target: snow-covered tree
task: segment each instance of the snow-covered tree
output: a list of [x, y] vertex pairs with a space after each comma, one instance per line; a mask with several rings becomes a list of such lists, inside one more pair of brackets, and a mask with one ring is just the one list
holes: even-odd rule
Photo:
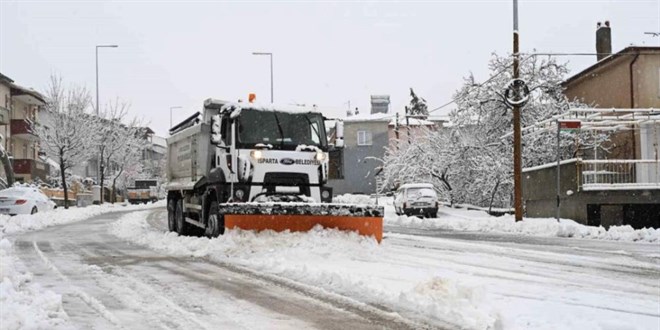
[[[484, 206], [509, 207], [512, 200], [513, 174], [513, 148], [512, 137], [506, 135], [512, 132], [512, 113], [504, 98], [504, 90], [511, 79], [511, 57], [501, 57], [494, 54], [489, 64], [491, 78], [479, 84], [472, 75], [467, 77], [464, 84], [455, 94], [456, 108], [449, 114], [453, 127], [430, 132], [424, 137], [416, 140], [408, 146], [398, 145], [389, 149], [384, 160], [386, 181], [402, 184], [422, 180], [432, 181], [452, 203], [466, 203]], [[521, 76], [530, 88], [531, 94], [528, 102], [522, 109], [522, 127], [527, 126], [582, 105], [570, 102], [563, 94], [561, 84], [568, 71], [566, 64], [558, 63], [554, 58], [531, 56], [523, 59], [520, 68]], [[556, 131], [523, 135], [523, 168], [546, 163], [556, 160]], [[564, 133], [571, 136], [561, 139], [561, 159], [573, 158], [578, 151], [576, 147], [587, 149], [598, 147], [608, 138], [605, 134], [579, 133]]]
[[426, 100], [416, 95], [416, 94], [412, 88], [410, 88], [410, 94], [411, 100], [409, 105], [405, 107], [406, 115], [421, 119], [425, 119], [429, 116], [428, 107], [426, 103]]
[[112, 179], [112, 202], [115, 202], [116, 192], [117, 188], [125, 189], [130, 181], [133, 180], [143, 172], [142, 155], [145, 145], [145, 141], [141, 136], [141, 131], [137, 125], [130, 125], [123, 128], [123, 138], [116, 141], [117, 145], [125, 146], [116, 150], [107, 160], [108, 164], [113, 164], [113, 171], [109, 174]]
[[98, 147], [101, 157], [101, 170], [100, 174], [101, 200], [104, 201], [104, 192], [105, 180], [107, 176], [111, 176], [113, 181], [112, 189], [113, 193], [112, 199], [114, 200], [114, 192], [116, 188], [116, 180], [127, 166], [131, 166], [135, 162], [139, 162], [141, 153], [143, 149], [144, 141], [138, 120], [135, 118], [126, 123], [128, 114], [129, 104], [118, 100], [109, 103], [105, 110], [100, 113], [100, 118], [101, 126], [98, 133]]
[[88, 113], [91, 98], [88, 90], [81, 86], [65, 86], [61, 78], [52, 75], [45, 95], [47, 100], [44, 115], [41, 123], [31, 123], [32, 132], [40, 138], [40, 149], [45, 152], [47, 156], [58, 162], [64, 196], [65, 208], [68, 208], [68, 199], [67, 170], [80, 163], [87, 161], [97, 152], [97, 136], [99, 125], [97, 117]]

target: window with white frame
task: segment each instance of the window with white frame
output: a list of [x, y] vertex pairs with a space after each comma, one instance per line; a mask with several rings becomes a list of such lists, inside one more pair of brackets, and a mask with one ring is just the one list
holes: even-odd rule
[[367, 146], [372, 145], [372, 136], [370, 131], [364, 130], [359, 130], [357, 133], [357, 145], [360, 146]]

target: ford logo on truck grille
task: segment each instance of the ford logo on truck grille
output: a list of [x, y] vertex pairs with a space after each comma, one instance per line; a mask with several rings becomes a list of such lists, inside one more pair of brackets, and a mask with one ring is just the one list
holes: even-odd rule
[[293, 159], [289, 158], [282, 158], [280, 161], [281, 164], [286, 165], [291, 165], [295, 163], [295, 161]]

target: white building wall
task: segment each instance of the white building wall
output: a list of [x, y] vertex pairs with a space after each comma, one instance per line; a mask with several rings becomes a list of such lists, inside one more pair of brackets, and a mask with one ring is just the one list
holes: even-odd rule
[[649, 124], [640, 125], [640, 143], [641, 159], [651, 160], [655, 160], [655, 163], [647, 163], [637, 164], [636, 172], [637, 174], [637, 183], [656, 183], [660, 182], [660, 123], [651, 123]]

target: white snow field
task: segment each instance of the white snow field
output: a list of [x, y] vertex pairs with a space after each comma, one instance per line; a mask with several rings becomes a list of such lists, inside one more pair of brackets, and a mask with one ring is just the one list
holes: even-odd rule
[[[111, 233], [129, 241], [170, 255], [204, 258], [291, 280], [369, 304], [386, 307], [406, 317], [444, 328], [477, 329], [660, 329], [660, 257], [655, 243], [636, 243], [558, 238], [530, 238], [527, 242], [515, 243], [507, 241], [508, 234], [496, 236], [499, 242], [402, 234], [389, 232], [380, 245], [372, 239], [345, 232], [316, 228], [307, 233], [231, 231], [216, 239], [184, 237], [166, 231], [164, 218], [156, 224], [146, 221], [149, 211], [125, 215], [109, 227]], [[385, 223], [397, 223], [398, 219], [389, 217]]]
[[165, 204], [161, 202], [148, 205], [134, 205], [124, 206], [120, 204], [105, 204], [101, 206], [91, 206], [84, 208], [71, 208], [67, 210], [62, 207], [49, 212], [38, 213], [33, 215], [20, 215], [14, 216], [0, 215], [0, 329], [45, 329], [68, 328], [67, 315], [63, 309], [61, 296], [33, 281], [33, 274], [29, 272], [23, 262], [16, 257], [12, 238], [6, 238], [7, 235], [36, 230], [55, 225], [83, 220], [105, 213], [121, 211], [141, 210], [147, 208], [161, 207]]
[[[514, 215], [504, 215], [500, 217], [490, 216], [485, 211], [470, 210], [463, 208], [440, 207], [437, 219], [423, 219], [412, 216], [399, 216], [395, 214], [392, 202], [392, 197], [381, 197], [377, 203], [385, 208], [384, 225], [423, 229], [442, 229], [454, 231], [464, 231], [508, 233], [541, 237], [567, 237], [627, 241], [651, 242], [660, 243], [660, 229], [648, 228], [635, 230], [630, 225], [620, 226], [613, 226], [607, 229], [600, 227], [586, 226], [569, 219], [560, 219], [560, 223], [553, 218], [526, 218], [516, 223]], [[338, 203], [360, 204], [375, 204], [375, 199], [365, 195], [353, 195], [348, 194], [335, 197]]]
[[[145, 206], [106, 206], [13, 217], [0, 217], [0, 329], [120, 328], [136, 324], [159, 328], [275, 327], [285, 329], [312, 328], [378, 328], [391, 317], [393, 328], [415, 328], [405, 320], [450, 329], [660, 329], [660, 243], [657, 229], [637, 230], [615, 226], [608, 230], [583, 226], [569, 220], [530, 219], [517, 223], [509, 217], [491, 217], [480, 211], [443, 208], [437, 220], [396, 216], [387, 197], [378, 201], [386, 207], [384, 242], [352, 233], [319, 228], [303, 233], [284, 233], [231, 230], [219, 238], [181, 237], [168, 231], [162, 202], [159, 209], [107, 216], [107, 212], [139, 210]], [[335, 311], [350, 309], [375, 310], [375, 324], [353, 314]], [[368, 196], [344, 195], [336, 202], [374, 204]], [[306, 295], [328, 297], [343, 302], [323, 310], [324, 303], [314, 299], [304, 302]], [[286, 288], [297, 288], [301, 295]], [[212, 302], [210, 309], [202, 302]]]

